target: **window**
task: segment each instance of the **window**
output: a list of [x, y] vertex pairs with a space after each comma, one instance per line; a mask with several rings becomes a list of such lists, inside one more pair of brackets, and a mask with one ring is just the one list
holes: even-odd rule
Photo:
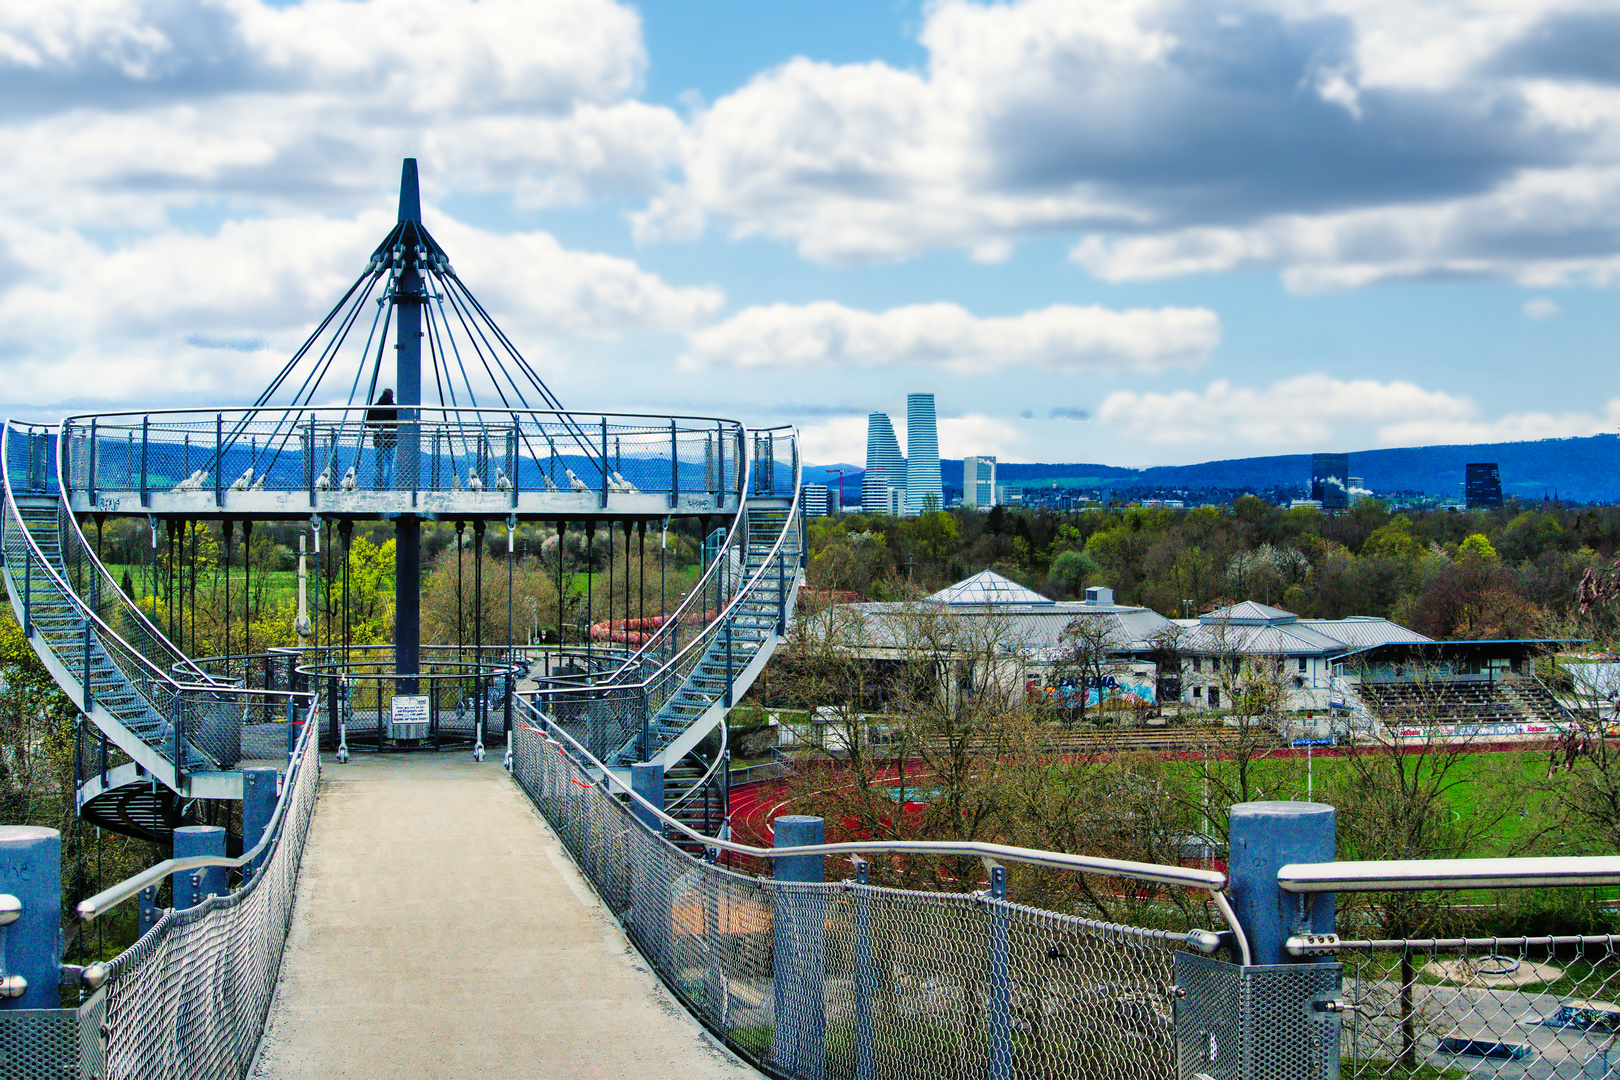
[[1201, 658], [1197, 657], [1193, 657], [1191, 662], [1192, 666], [1192, 671], [1196, 673], [1201, 671]]
[[1203, 690], [1202, 686], [1195, 686], [1192, 691], [1192, 695], [1195, 700], [1201, 699]]
[[1298, 659], [1298, 670], [1305, 673], [1308, 669], [1308, 662], [1307, 658], [1302, 657]]
[[1209, 687], [1208, 701], [1210, 708], [1215, 708], [1219, 707], [1220, 699], [1220, 693], [1218, 687]]

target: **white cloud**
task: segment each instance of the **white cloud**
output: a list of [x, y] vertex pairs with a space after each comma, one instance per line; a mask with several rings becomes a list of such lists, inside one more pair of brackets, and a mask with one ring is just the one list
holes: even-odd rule
[[1470, 398], [1423, 388], [1406, 381], [1342, 380], [1322, 374], [1308, 374], [1259, 388], [1236, 387], [1221, 379], [1201, 390], [1160, 393], [1115, 392], [1097, 410], [1097, 419], [1155, 443], [1224, 443], [1305, 447], [1342, 440], [1349, 429], [1366, 429], [1376, 445], [1395, 446], [1511, 441], [1589, 435], [1612, 430], [1620, 423], [1620, 399], [1610, 400], [1603, 414], [1527, 412], [1482, 419], [1477, 403]]
[[[208, 392], [239, 401], [258, 390], [363, 269], [372, 246], [388, 229], [391, 215], [377, 213], [346, 220], [305, 215], [227, 222], [214, 237], [165, 231], [108, 252], [71, 232], [0, 226], [0, 244], [22, 270], [23, 281], [0, 295], [0, 322], [8, 327], [8, 342], [0, 350], [8, 369], [7, 398], [45, 402], [81, 396], [162, 401]], [[677, 287], [621, 258], [567, 250], [547, 233], [496, 234], [430, 215], [428, 224], [454, 257], [469, 286], [519, 342], [539, 348], [560, 335], [602, 336], [640, 330], [682, 331], [715, 316], [724, 300], [715, 287]]]
[[1556, 302], [1546, 297], [1536, 297], [1524, 302], [1523, 311], [1526, 317], [1536, 321], [1548, 319], [1560, 313], [1561, 309]]
[[[994, 454], [1006, 458], [1017, 458], [1026, 443], [1025, 435], [1015, 426], [1001, 419], [980, 414], [969, 414], [955, 417], [940, 417], [937, 421], [940, 455], [945, 458], [958, 458], [973, 454]], [[866, 417], [838, 417], [799, 428], [801, 453], [804, 462], [818, 464], [842, 461], [862, 465], [865, 460], [867, 421]], [[906, 433], [901, 429], [902, 450]]]
[[1004, 260], [1017, 240], [1040, 231], [1080, 233], [1075, 260], [1103, 278], [1125, 280], [1256, 267], [1283, 269], [1297, 291], [1350, 287], [1383, 278], [1465, 274], [1528, 280], [1608, 279], [1620, 261], [1613, 169], [1620, 156], [1620, 88], [1608, 74], [1587, 72], [1558, 52], [1582, 37], [1577, 20], [1612, 18], [1612, 4], [1591, 0], [1514, 4], [1459, 0], [1413, 8], [1383, 0], [1282, 0], [1204, 5], [1127, 0], [1102, 5], [1043, 0], [996, 4], [944, 0], [928, 7], [920, 37], [929, 59], [919, 71], [877, 63], [835, 65], [796, 58], [720, 98], [691, 122], [681, 178], [634, 219], [640, 239], [689, 238], [717, 219], [735, 236], [766, 236], [794, 244], [808, 258], [835, 264], [904, 259], [935, 248], [955, 248], [978, 260]]
[[840, 366], [928, 365], [961, 374], [1027, 368], [1069, 373], [1084, 371], [1151, 371], [1198, 366], [1220, 341], [1218, 316], [1208, 310], [1175, 308], [1115, 311], [1099, 307], [1055, 306], [1010, 317], [976, 317], [957, 305], [944, 303], [898, 307], [874, 314], [829, 301], [804, 305], [781, 304], [748, 308], [722, 323], [693, 333], [682, 366], [688, 370], [714, 368], [811, 370]]

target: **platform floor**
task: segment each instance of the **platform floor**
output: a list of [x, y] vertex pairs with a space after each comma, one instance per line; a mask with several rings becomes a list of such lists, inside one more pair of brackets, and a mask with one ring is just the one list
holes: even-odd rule
[[727, 1053], [690, 1017], [642, 962], [562, 850], [559, 841], [495, 759], [475, 766], [464, 753], [432, 755], [360, 755], [343, 767], [326, 760], [277, 995], [253, 1076], [274, 1080], [317, 1078], [545, 1078], [738, 1080], [760, 1076]]

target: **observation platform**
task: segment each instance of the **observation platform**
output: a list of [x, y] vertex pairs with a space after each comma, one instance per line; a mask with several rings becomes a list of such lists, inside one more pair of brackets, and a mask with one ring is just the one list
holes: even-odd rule
[[310, 1077], [549, 1078], [736, 1080], [760, 1076], [720, 1047], [647, 969], [565, 854], [558, 839], [494, 758], [478, 766], [458, 755], [361, 757], [323, 772], [279, 984], [254, 1076], [270, 1080]]

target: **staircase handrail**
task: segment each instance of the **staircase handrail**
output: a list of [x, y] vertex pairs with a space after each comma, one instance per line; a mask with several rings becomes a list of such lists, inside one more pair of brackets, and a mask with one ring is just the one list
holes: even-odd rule
[[[641, 681], [633, 683], [601, 683], [588, 688], [592, 690], [650, 691], [655, 683], [668, 682], [672, 672], [689, 664], [695, 666], [719, 632], [765, 575], [782, 556], [782, 549], [800, 512], [800, 485], [798, 481], [802, 471], [802, 463], [795, 452], [793, 497], [782, 530], [767, 556], [755, 573], [739, 586], [721, 611], [673, 657]], [[584, 692], [538, 689], [522, 692], [529, 697], [548, 696], [555, 693]], [[746, 511], [745, 502], [733, 531], [743, 524]], [[718, 555], [710, 573], [720, 565], [721, 559]], [[649, 692], [647, 710], [654, 711]], [[693, 595], [700, 595], [700, 589], [694, 586]], [[724, 545], [720, 550], [722, 556], [726, 550]], [[682, 670], [681, 681], [686, 677]]]
[[[23, 521], [13, 493], [5, 443], [9, 438], [13, 422], [8, 419], [0, 429], [0, 483], [4, 490], [4, 498], [11, 522], [18, 531], [35, 567], [45, 575], [45, 580], [57, 588], [69, 604], [97, 629], [104, 648], [109, 643], [115, 643], [134, 660], [137, 667], [145, 668], [144, 676], [177, 691], [179, 684], [107, 624], [77, 593], [56, 570], [45, 556]], [[8, 558], [5, 562], [5, 572], [8, 577], [15, 578]], [[108, 649], [109, 656], [115, 655], [114, 649]]]
[[[87, 559], [93, 573], [98, 573], [103, 582], [102, 595], [124, 596], [122, 589], [93, 550], [77, 519], [68, 506], [65, 461], [69, 420], [64, 420], [57, 433], [56, 469], [57, 469], [59, 513], [68, 523], [72, 535]], [[186, 668], [207, 683], [215, 683], [215, 678], [203, 671], [159, 630], [132, 599], [126, 597], [120, 606], [126, 615], [132, 614], [153, 644], [166, 653], [161, 666]], [[160, 661], [147, 657], [156, 665]]]

